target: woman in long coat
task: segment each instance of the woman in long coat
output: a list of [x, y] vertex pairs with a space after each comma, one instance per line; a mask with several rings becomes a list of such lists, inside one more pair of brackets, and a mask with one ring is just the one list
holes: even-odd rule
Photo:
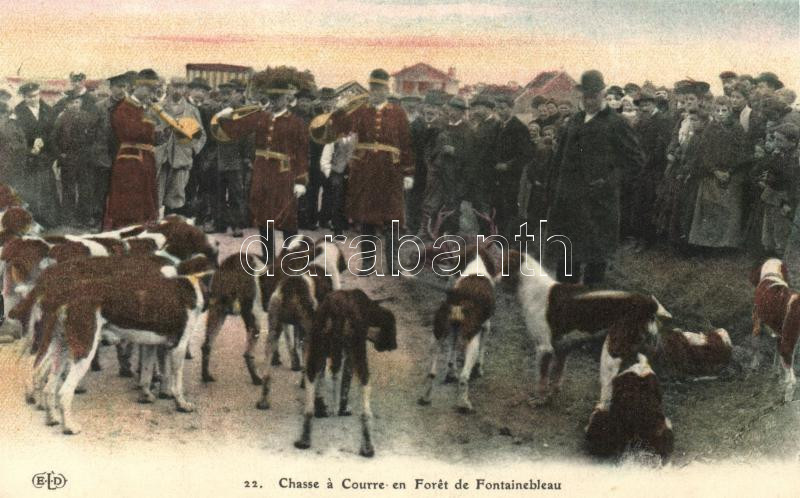
[[698, 179], [698, 188], [693, 211], [693, 216], [688, 241], [691, 245], [718, 248], [738, 248], [742, 241], [742, 215], [744, 188], [747, 178], [747, 137], [742, 127], [732, 115], [729, 99], [725, 97], [718, 97], [715, 102], [714, 120], [706, 127], [700, 139], [700, 149], [696, 160], [692, 167], [692, 174]]

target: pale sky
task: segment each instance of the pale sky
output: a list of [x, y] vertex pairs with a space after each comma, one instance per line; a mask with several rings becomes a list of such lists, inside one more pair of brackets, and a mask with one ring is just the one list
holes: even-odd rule
[[717, 74], [724, 69], [755, 74], [767, 70], [777, 73], [787, 85], [800, 89], [800, 2], [796, 0], [659, 0], [571, 0], [567, 2], [524, 0], [340, 0], [213, 0], [184, 0], [127, 2], [91, 0], [0, 1], [0, 75], [32, 77], [64, 77], [72, 70], [82, 70], [92, 78], [150, 66], [165, 76], [183, 74], [186, 62], [220, 62], [248, 65], [260, 69], [269, 65], [288, 64], [314, 72], [319, 86], [332, 86], [354, 79], [364, 82], [369, 71], [380, 66], [391, 72], [423, 60], [443, 70], [455, 65], [461, 83], [517, 81], [524, 84], [542, 70], [563, 68], [577, 78], [584, 69], [599, 68], [609, 84], [648, 80], [668, 85], [686, 77], [706, 80], [718, 89]]

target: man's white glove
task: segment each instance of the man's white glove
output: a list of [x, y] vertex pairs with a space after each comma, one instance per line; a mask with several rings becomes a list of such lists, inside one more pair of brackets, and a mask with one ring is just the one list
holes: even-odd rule
[[406, 176], [403, 180], [403, 184], [404, 190], [409, 190], [413, 188], [414, 183], [414, 179], [410, 176]]
[[233, 107], [226, 107], [217, 113], [216, 116], [218, 118], [227, 118], [231, 117], [234, 111]]
[[343, 109], [347, 107], [350, 99], [344, 95], [340, 96], [335, 100], [334, 107], [335, 110], [339, 110]]
[[306, 188], [304, 185], [300, 184], [296, 184], [294, 185], [294, 189], [293, 191], [296, 198], [298, 198], [302, 196], [306, 193]]
[[34, 155], [38, 155], [41, 151], [44, 145], [44, 143], [42, 139], [37, 137], [34, 141], [33, 146], [30, 152]]

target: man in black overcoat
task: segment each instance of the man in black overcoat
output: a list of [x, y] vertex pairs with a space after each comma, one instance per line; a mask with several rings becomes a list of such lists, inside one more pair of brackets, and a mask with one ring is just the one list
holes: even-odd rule
[[514, 103], [511, 97], [506, 95], [500, 95], [495, 98], [495, 111], [499, 121], [499, 125], [495, 149], [496, 155], [491, 165], [490, 182], [488, 187], [491, 191], [491, 206], [495, 211], [495, 221], [499, 234], [512, 241], [515, 234], [519, 233], [518, 198], [522, 175], [525, 168], [533, 159], [534, 149], [528, 128], [513, 113], [513, 107]]
[[640, 146], [632, 130], [623, 118], [605, 105], [603, 76], [599, 71], [591, 70], [583, 74], [578, 89], [582, 95], [582, 110], [571, 118], [562, 134], [554, 160], [559, 173], [554, 192], [554, 199], [549, 211], [547, 230], [548, 237], [557, 235], [568, 238], [572, 258], [566, 258], [559, 244], [549, 244], [557, 265], [557, 275], [560, 281], [579, 282], [582, 275], [585, 284], [595, 284], [603, 281], [607, 264], [618, 248], [620, 225], [620, 182], [623, 175], [641, 171], [644, 159]]

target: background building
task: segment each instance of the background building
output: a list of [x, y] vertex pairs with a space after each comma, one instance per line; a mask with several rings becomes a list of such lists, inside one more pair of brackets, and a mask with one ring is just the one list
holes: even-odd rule
[[212, 88], [217, 88], [219, 84], [236, 79], [246, 82], [248, 82], [252, 76], [254, 71], [252, 67], [218, 63], [190, 63], [186, 65], [186, 78], [190, 81], [194, 78], [200, 77], [205, 79]]
[[393, 89], [395, 94], [402, 96], [414, 95], [423, 96], [430, 90], [440, 90], [452, 95], [457, 94], [459, 87], [459, 80], [455, 78], [455, 67], [450, 67], [447, 72], [444, 72], [424, 63], [418, 63], [412, 66], [404, 68], [392, 74], [394, 81]]

